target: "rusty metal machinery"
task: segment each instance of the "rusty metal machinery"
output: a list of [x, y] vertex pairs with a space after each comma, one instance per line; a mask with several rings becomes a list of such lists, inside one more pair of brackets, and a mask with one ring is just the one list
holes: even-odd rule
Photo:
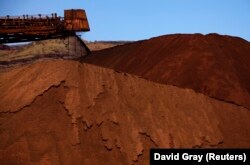
[[81, 9], [71, 9], [69, 10], [64, 10], [64, 17], [60, 17], [55, 13], [48, 15], [33, 15], [11, 16], [8, 15], [4, 17], [0, 17], [0, 43], [8, 43], [19, 42], [32, 41], [55, 38], [72, 35], [75, 35], [76, 32], [85, 32], [90, 30], [85, 10]]

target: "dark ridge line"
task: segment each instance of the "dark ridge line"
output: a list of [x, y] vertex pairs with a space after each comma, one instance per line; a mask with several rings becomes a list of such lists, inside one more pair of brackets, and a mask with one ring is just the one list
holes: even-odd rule
[[[183, 88], [173, 84], [166, 84], [158, 82], [151, 80], [148, 79], [141, 76], [140, 76], [133, 74], [121, 71], [106, 67], [100, 66], [96, 64], [94, 64], [88, 63], [83, 61], [86, 57], [90, 55], [90, 54], [80, 57], [78, 57], [70, 59], [65, 59], [63, 58], [64, 56], [61, 57], [61, 55], [56, 57], [55, 56], [54, 54], [48, 54], [50, 55], [46, 58], [50, 57], [52, 57], [48, 59], [55, 59], [72, 60], [77, 61], [81, 63], [84, 63], [89, 65], [93, 65], [99, 67], [108, 69], [112, 70], [117, 73], [128, 74], [137, 77], [137, 78], [152, 82], [153, 83], [164, 85], [167, 85], [176, 87], [182, 89], [188, 89], [193, 91], [196, 93], [201, 94], [210, 98], [217, 100], [234, 105], [238, 107], [242, 107], [248, 110], [250, 110], [250, 108], [247, 107], [243, 105], [238, 104], [233, 101], [227, 100], [213, 96], [204, 94], [205, 93], [199, 92], [191, 88]], [[19, 63], [22, 62], [24, 62], [20, 64], [27, 64], [29, 61], [30, 63], [34, 62], [39, 59], [43, 59], [47, 57], [39, 57], [35, 56], [28, 59], [23, 59], [12, 61], [0, 61], [0, 65], [3, 63], [8, 66], [9, 65], [14, 65]], [[130, 43], [128, 44], [132, 44], [134, 43]], [[0, 68], [1, 70], [1, 65]], [[121, 44], [120, 46], [122, 46]], [[33, 60], [35, 61], [32, 61]], [[4, 63], [5, 62], [7, 63]]]
[[163, 85], [167, 85], [175, 87], [182, 89], [188, 89], [193, 91], [198, 94], [201, 94], [210, 98], [223, 102], [234, 105], [238, 107], [242, 107], [248, 110], [250, 110], [250, 108], [247, 107], [243, 105], [238, 104], [233, 101], [227, 100], [220, 98], [214, 97], [216, 96], [207, 95], [201, 92], [199, 92], [191, 88], [186, 88], [180, 87], [176, 85], [172, 84], [166, 84], [151, 80], [138, 75], [133, 74], [121, 71], [106, 67], [103, 67], [95, 64], [91, 64], [86, 62], [82, 62], [86, 64], [92, 65], [103, 68], [110, 69], [119, 74], [127, 75], [125, 74], [131, 75], [140, 79], [141, 79], [152, 82], [153, 83]]
[[77, 39], [82, 45], [86, 50], [87, 51], [87, 55], [91, 53], [90, 49], [89, 49], [82, 39], [81, 40], [80, 36], [76, 35], [75, 36]]
[[36, 96], [34, 98], [31, 102], [26, 105], [25, 105], [22, 107], [14, 111], [8, 110], [10, 111], [4, 111], [0, 112], [0, 114], [15, 114], [21, 111], [26, 108], [31, 106], [37, 99], [37, 98], [42, 96], [51, 89], [53, 88], [57, 88], [61, 86], [62, 85], [64, 85], [66, 81], [65, 80], [61, 80], [58, 85], [57, 83], [56, 85], [54, 84], [48, 87], [50, 88], [46, 89], [42, 92]]

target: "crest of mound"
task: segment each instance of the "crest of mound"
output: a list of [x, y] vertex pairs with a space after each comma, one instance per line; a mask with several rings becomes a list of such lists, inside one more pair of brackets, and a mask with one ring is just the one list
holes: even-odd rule
[[177, 86], [183, 88], [188, 88], [217, 99], [243, 106], [250, 109], [250, 46], [249, 42], [238, 37], [226, 36], [215, 34], [202, 35], [200, 34], [175, 34], [173, 35], [167, 35], [128, 44], [104, 50], [93, 52], [92, 56], [86, 57], [85, 62], [114, 69], [120, 71], [134, 74], [155, 82]]

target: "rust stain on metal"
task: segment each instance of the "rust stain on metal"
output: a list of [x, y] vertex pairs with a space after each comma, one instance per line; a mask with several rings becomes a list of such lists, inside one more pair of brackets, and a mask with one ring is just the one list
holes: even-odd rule
[[85, 10], [81, 9], [73, 9], [69, 10], [64, 10], [64, 17], [57, 16], [57, 14], [53, 13], [50, 15], [40, 15], [42, 14], [34, 15], [10, 16], [8, 15], [0, 18], [0, 43], [9, 43], [14, 42], [31, 41], [45, 39], [54, 38], [71, 35], [75, 35], [75, 32], [83, 32], [90, 31], [88, 21]]

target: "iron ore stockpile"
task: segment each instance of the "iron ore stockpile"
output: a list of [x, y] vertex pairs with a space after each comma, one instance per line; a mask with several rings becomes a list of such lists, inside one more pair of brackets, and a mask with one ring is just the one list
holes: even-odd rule
[[174, 85], [183, 88], [193, 89], [195, 91], [223, 101], [230, 102], [244, 107], [250, 109], [250, 43], [240, 38], [215, 34], [201, 35], [202, 34], [188, 35], [179, 34], [175, 35], [169, 35], [153, 38], [149, 40], [141, 41], [126, 45], [95, 52], [94, 54], [85, 60], [85, 62], [114, 69], [120, 71], [130, 73], [158, 83]]
[[[250, 58], [250, 43], [240, 38], [215, 34], [203, 35], [198, 34], [188, 35], [177, 34], [162, 36], [93, 52], [80, 61], [59, 58], [36, 60], [23, 65], [14, 65], [0, 71], [0, 164], [101, 164], [105, 163], [114, 164], [148, 164], [149, 158], [149, 148], [155, 147], [168, 148], [250, 148], [250, 142]], [[32, 51], [36, 50], [33, 44]]]

